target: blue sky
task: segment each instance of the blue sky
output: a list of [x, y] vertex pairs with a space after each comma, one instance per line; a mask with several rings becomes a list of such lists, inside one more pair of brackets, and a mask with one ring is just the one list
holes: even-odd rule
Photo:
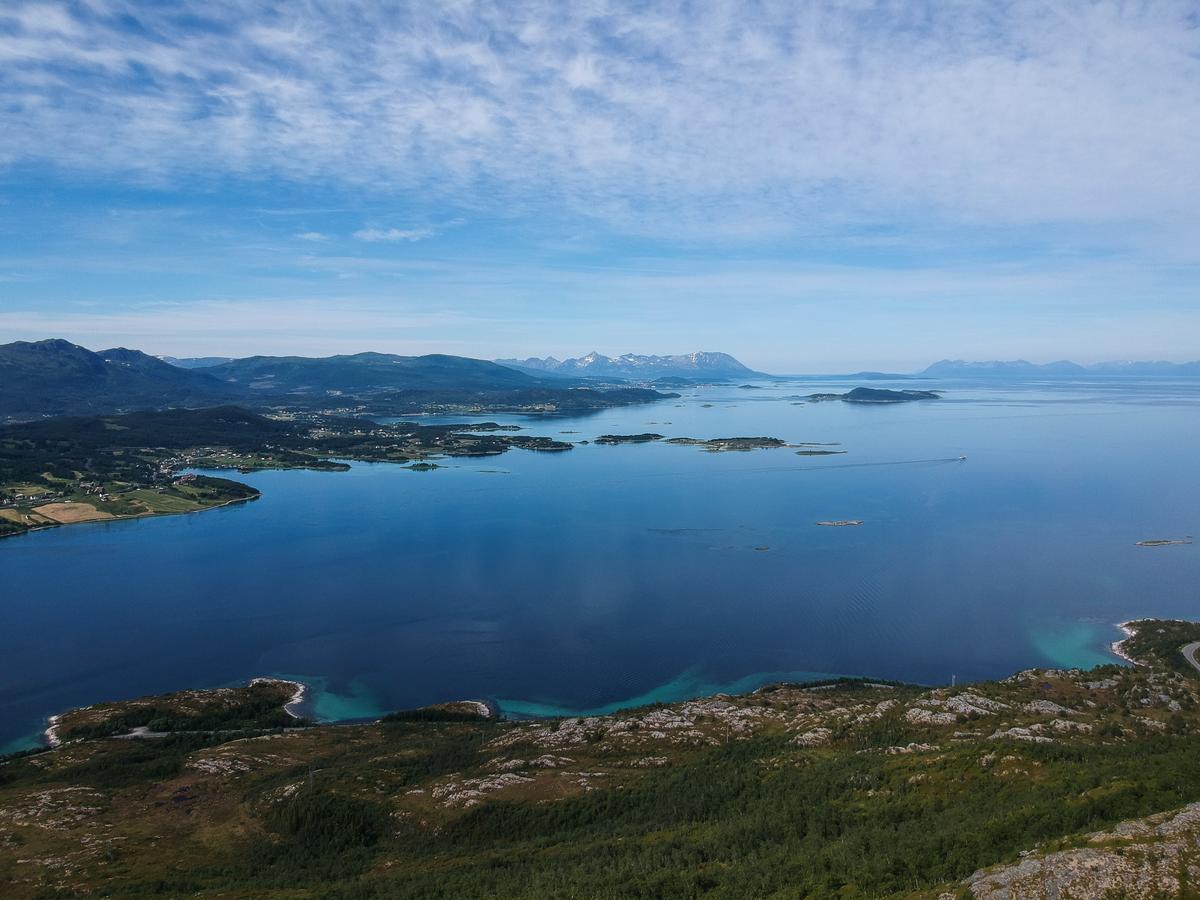
[[1195, 3], [868, 3], [427, 2], [407, 3], [9, 1], [0, 6], [0, 340], [63, 336], [95, 348], [120, 344], [173, 355], [380, 351], [484, 356], [724, 350], [759, 368], [786, 372], [918, 367], [937, 358], [1200, 358], [1200, 31]]

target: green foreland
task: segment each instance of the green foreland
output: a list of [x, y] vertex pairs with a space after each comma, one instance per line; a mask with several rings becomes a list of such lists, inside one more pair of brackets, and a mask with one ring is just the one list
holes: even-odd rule
[[520, 427], [487, 422], [463, 425], [378, 424], [368, 420], [309, 414], [264, 415], [230, 406], [204, 409], [176, 409], [104, 416], [64, 417], [0, 426], [0, 537], [42, 528], [110, 519], [189, 512], [257, 497], [259, 491], [233, 480], [180, 473], [189, 468], [229, 469], [244, 472], [264, 469], [295, 468], [341, 471], [348, 469], [345, 459], [412, 464], [421, 469], [437, 468], [430, 458], [495, 456], [513, 448], [553, 452], [570, 451], [572, 444], [550, 438], [513, 434]]

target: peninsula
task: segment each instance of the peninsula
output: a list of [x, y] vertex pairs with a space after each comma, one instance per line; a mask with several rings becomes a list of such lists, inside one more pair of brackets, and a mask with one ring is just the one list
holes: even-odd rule
[[60, 418], [0, 426], [0, 536], [79, 522], [190, 512], [258, 497], [257, 490], [235, 481], [186, 473], [188, 469], [230, 469], [246, 472], [263, 469], [300, 468], [343, 471], [349, 468], [345, 460], [402, 463], [430, 469], [430, 460], [448, 457], [481, 457], [497, 455], [514, 448], [546, 452], [571, 451], [573, 444], [549, 438], [515, 434], [521, 427], [490, 422], [459, 425], [379, 424], [366, 420], [306, 414], [264, 416], [238, 407], [220, 407], [200, 410], [175, 409], [110, 416]]

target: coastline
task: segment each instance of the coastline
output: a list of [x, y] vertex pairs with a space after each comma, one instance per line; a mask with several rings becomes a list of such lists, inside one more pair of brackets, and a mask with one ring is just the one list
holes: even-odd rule
[[1123, 622], [1115, 623], [1115, 626], [1124, 633], [1125, 637], [1111, 643], [1109, 649], [1116, 656], [1134, 666], [1140, 665], [1140, 663], [1127, 654], [1121, 649], [1125, 641], [1135, 636], [1136, 632], [1131, 626], [1133, 620]]
[[58, 737], [57, 730], [62, 717], [61, 713], [49, 717], [48, 722], [48, 726], [43, 733], [46, 743], [52, 750], [62, 745], [62, 740]]
[[[292, 708], [297, 707], [304, 703], [308, 690], [308, 686], [301, 682], [289, 679], [262, 676], [250, 679], [249, 684], [268, 683], [289, 685], [295, 689], [290, 698], [283, 706], [284, 711], [295, 720], [301, 720], [305, 718]], [[56, 749], [63, 745], [63, 741], [58, 734], [58, 729], [65, 713], [60, 713], [49, 716], [47, 720], [47, 726], [42, 733], [45, 745], [51, 749]], [[84, 710], [89, 707], [79, 707]], [[197, 510], [193, 512], [200, 512], [204, 510]]]
[[299, 720], [304, 718], [292, 708], [302, 706], [309, 689], [307, 685], [298, 681], [268, 676], [260, 676], [250, 679], [249, 684], [252, 685], [262, 683], [285, 684], [291, 686], [295, 689], [290, 699], [283, 707], [284, 711], [293, 718]]
[[[293, 687], [293, 693], [283, 707], [284, 711], [296, 721], [306, 718], [296, 710], [306, 702], [310, 689], [306, 683], [293, 679], [270, 676], [256, 676], [247, 681], [250, 685], [262, 683], [283, 684]], [[1125, 635], [1121, 639], [1111, 642], [1107, 648], [1112, 654], [1132, 666], [1143, 665], [1122, 650], [1122, 645], [1137, 633], [1131, 626], [1134, 619], [1113, 624]], [[454, 704], [470, 705], [486, 719], [507, 718], [502, 711], [500, 705], [478, 700], [451, 701]], [[42, 733], [46, 746], [55, 750], [64, 743], [57, 733], [63, 714], [50, 715], [47, 721], [47, 726]], [[549, 712], [541, 716], [532, 716], [529, 718], [554, 717], [555, 712]], [[232, 503], [257, 498], [244, 498], [227, 502]], [[203, 509], [189, 512], [203, 512]], [[518, 718], [525, 718], [518, 714]]]
[[228, 499], [220, 503], [195, 509], [170, 512], [149, 512], [132, 515], [113, 515], [107, 518], [88, 519], [76, 522], [60, 522], [53, 524], [43, 524], [27, 528], [23, 531], [0, 535], [0, 540], [19, 537], [37, 532], [47, 531], [65, 527], [100, 524], [124, 521], [132, 521], [149, 518], [168, 517], [197, 514], [238, 504], [252, 502], [261, 498], [261, 491], [257, 491], [253, 496]]

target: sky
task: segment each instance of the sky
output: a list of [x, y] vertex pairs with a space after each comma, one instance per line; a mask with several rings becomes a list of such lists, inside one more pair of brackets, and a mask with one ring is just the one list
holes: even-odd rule
[[910, 371], [940, 359], [1200, 359], [1200, 6], [1193, 2], [915, 0], [820, 2], [618, 2], [614, 0], [379, 2], [171, 1], [0, 2], [0, 341], [61, 336], [96, 349], [122, 344], [169, 356], [437, 352], [483, 357], [724, 351], [768, 372]]

